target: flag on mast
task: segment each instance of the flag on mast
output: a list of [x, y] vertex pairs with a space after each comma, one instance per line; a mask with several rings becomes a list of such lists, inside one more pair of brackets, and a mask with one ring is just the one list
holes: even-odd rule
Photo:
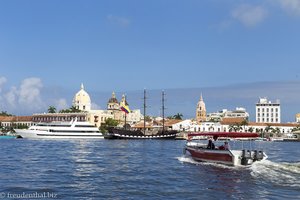
[[128, 106], [128, 105], [123, 104], [121, 107], [121, 110], [125, 112], [127, 114], [131, 112], [131, 111]]

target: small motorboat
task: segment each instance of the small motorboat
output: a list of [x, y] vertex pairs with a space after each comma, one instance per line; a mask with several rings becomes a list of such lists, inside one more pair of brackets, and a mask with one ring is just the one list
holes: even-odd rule
[[192, 158], [197, 161], [211, 162], [234, 166], [250, 165], [257, 161], [261, 161], [267, 159], [267, 155], [261, 150], [241, 149], [243, 150], [233, 150], [229, 148], [224, 148], [224, 146], [220, 147], [216, 147], [213, 145], [209, 145], [202, 143], [204, 142], [192, 141], [193, 137], [198, 136], [208, 136], [212, 137], [215, 142], [219, 138], [247, 138], [252, 139], [258, 137], [257, 133], [228, 132], [202, 132], [200, 133], [190, 133], [188, 136], [188, 140], [184, 149], [184, 153], [189, 152]]

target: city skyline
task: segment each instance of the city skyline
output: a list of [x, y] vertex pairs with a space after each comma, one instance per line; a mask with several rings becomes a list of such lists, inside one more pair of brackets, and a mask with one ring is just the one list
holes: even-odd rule
[[[208, 113], [217, 112], [223, 109], [233, 110], [237, 107], [244, 107], [250, 115], [250, 121], [255, 121], [255, 105], [259, 100], [260, 97], [266, 97], [273, 102], [280, 99], [282, 116], [282, 122], [295, 122], [295, 113], [299, 113], [299, 93], [297, 93], [300, 87], [300, 81], [298, 82], [267, 82], [240, 84], [218, 87], [165, 89], [166, 95], [166, 116], [171, 116], [177, 113], [182, 113], [185, 118], [195, 118], [197, 104], [202, 94]], [[58, 111], [72, 106], [72, 102], [75, 95], [80, 89], [80, 84], [72, 90], [68, 90], [64, 88], [51, 87], [44, 87], [41, 82], [39, 88], [31, 84], [38, 81], [34, 77], [24, 81], [20, 86], [15, 88], [16, 93], [11, 93], [7, 91], [2, 87], [0, 98], [1, 103], [0, 110], [7, 111], [14, 114], [25, 115], [30, 115], [34, 113], [45, 113], [50, 106], [55, 106]], [[153, 90], [147, 90], [147, 115], [161, 116], [161, 94], [162, 90]], [[121, 91], [114, 90], [119, 101], [124, 93], [131, 109], [143, 109], [143, 88], [142, 90]], [[91, 97], [92, 105], [92, 109], [106, 109], [108, 100], [111, 96], [113, 91], [108, 92], [98, 91], [92, 91], [85, 85], [85, 89]]]
[[[281, 99], [283, 121], [293, 121], [300, 107], [297, 102], [299, 90], [300, 59], [298, 55], [300, 35], [300, 0], [259, 0], [228, 1], [222, 2], [213, 0], [195, 1], [97, 1], [44, 1], [28, 0], [26, 1], [0, 1], [0, 22], [1, 26], [0, 37], [0, 109], [16, 114], [27, 114], [46, 111], [49, 104], [60, 108], [69, 107], [74, 94], [81, 83], [85, 85], [92, 98], [95, 107], [103, 108], [111, 92], [134, 94], [130, 98], [134, 107], [140, 108], [140, 92], [145, 88], [150, 91], [170, 90], [169, 95], [178, 102], [168, 101], [170, 115], [177, 112], [183, 113], [187, 117], [193, 117], [201, 91], [210, 113], [223, 108], [233, 109], [237, 107], [245, 107], [253, 116], [252, 107], [260, 97], [267, 97], [271, 100]], [[159, 99], [156, 93], [153, 102], [150, 112], [157, 115], [159, 111]]]

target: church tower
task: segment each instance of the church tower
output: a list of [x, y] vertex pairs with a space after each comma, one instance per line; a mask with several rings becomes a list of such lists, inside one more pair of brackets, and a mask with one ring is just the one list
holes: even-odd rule
[[126, 101], [126, 97], [123, 93], [122, 98], [120, 102], [120, 106], [125, 105], [129, 106], [128, 105], [128, 102]]
[[85, 111], [90, 111], [91, 109], [91, 100], [89, 95], [84, 89], [83, 83], [82, 85], [81, 83], [81, 87], [80, 91], [77, 92], [73, 99], [73, 106], [80, 110]]
[[114, 93], [113, 91], [112, 96], [109, 100], [107, 104], [107, 110], [119, 110], [120, 106], [119, 107], [119, 103], [116, 97], [115, 92]]
[[200, 99], [197, 105], [196, 112], [196, 120], [198, 123], [201, 122], [206, 121], [206, 109], [205, 104], [203, 100], [202, 94], [201, 93]]

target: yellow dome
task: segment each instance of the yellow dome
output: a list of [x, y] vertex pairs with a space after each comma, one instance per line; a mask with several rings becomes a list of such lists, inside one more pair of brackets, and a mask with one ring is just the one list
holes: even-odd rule
[[91, 100], [89, 95], [84, 89], [83, 83], [82, 85], [81, 83], [81, 87], [80, 91], [77, 92], [73, 99], [73, 106], [74, 106], [78, 109], [82, 110], [83, 111], [87, 111], [91, 110]]

